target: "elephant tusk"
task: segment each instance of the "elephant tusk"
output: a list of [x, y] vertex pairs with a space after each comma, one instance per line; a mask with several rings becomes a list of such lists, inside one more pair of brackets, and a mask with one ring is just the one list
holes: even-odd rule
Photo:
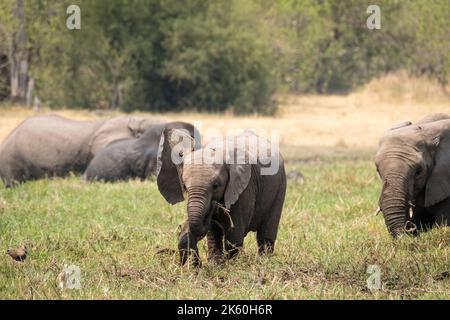
[[379, 207], [378, 207], [374, 215], [376, 216], [381, 212], [381, 208]]
[[413, 216], [414, 211], [413, 213], [413, 207], [409, 207], [409, 217], [412, 218]]

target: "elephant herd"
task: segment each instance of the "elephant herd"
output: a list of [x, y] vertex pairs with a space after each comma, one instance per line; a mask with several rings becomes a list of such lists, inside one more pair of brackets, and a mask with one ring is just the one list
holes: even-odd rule
[[[250, 131], [226, 138], [216, 138], [203, 145], [199, 132], [192, 124], [184, 122], [168, 122], [164, 120], [123, 116], [107, 120], [77, 121], [54, 115], [42, 115], [26, 119], [7, 136], [0, 146], [0, 178], [7, 188], [31, 180], [54, 176], [64, 177], [71, 172], [82, 174], [84, 179], [109, 182], [134, 178], [144, 179], [155, 175], [160, 194], [171, 204], [181, 202], [187, 196], [187, 219], [181, 228], [178, 247], [181, 263], [185, 263], [192, 252], [193, 264], [199, 264], [197, 244], [202, 238], [207, 237], [208, 260], [219, 263], [238, 254], [248, 231], [256, 232], [259, 254], [273, 252], [287, 187], [287, 182], [283, 158], [277, 149], [267, 140]], [[404, 122], [388, 130], [382, 135], [375, 158], [375, 164], [382, 183], [379, 205], [390, 233], [394, 237], [404, 234], [414, 234], [437, 225], [450, 225], [450, 116], [443, 114], [433, 114], [416, 123]], [[268, 172], [269, 167], [275, 170]]]
[[97, 180], [114, 181], [129, 178], [144, 178], [155, 171], [156, 159], [155, 153], [158, 149], [161, 134], [164, 129], [185, 129], [193, 134], [194, 128], [191, 124], [180, 122], [168, 122], [160, 120], [132, 117], [119, 117], [107, 120], [83, 121], [76, 121], [64, 118], [57, 115], [43, 115], [29, 118], [24, 121], [7, 136], [0, 147], [0, 176], [6, 187], [29, 180], [42, 178], [48, 176], [66, 176], [69, 172], [83, 173], [87, 180]]

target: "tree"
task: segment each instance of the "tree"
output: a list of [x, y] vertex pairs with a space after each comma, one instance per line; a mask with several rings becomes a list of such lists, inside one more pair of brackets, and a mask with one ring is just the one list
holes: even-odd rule
[[210, 1], [198, 0], [175, 1], [161, 0], [78, 0], [82, 17], [81, 30], [66, 29], [66, 9], [72, 1], [30, 0], [2, 0], [0, 6], [0, 100], [8, 94], [12, 99], [20, 103], [29, 102], [32, 96], [39, 96], [45, 104], [53, 107], [86, 108], [117, 108], [122, 110], [173, 111], [185, 108], [218, 112], [231, 109], [236, 113], [273, 113], [276, 109], [275, 95], [286, 90], [295, 93], [321, 93], [346, 92], [386, 72], [405, 69], [412, 73], [436, 78], [444, 86], [448, 83], [450, 64], [450, 24], [450, 7], [447, 0], [412, 1], [382, 0], [377, 3], [381, 9], [381, 30], [369, 30], [366, 26], [368, 0], [279, 0], [275, 1], [255, 0], [214, 0]]

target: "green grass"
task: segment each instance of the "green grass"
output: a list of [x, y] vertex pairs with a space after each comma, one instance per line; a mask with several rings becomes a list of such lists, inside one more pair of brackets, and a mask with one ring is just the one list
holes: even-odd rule
[[[160, 248], [177, 248], [177, 226], [185, 220], [185, 203], [170, 207], [160, 195], [155, 183], [134, 181], [114, 184], [85, 184], [79, 177], [34, 181], [13, 189], [0, 189], [0, 251], [24, 244], [28, 245], [29, 257], [22, 263], [13, 261], [5, 254], [0, 254], [0, 298], [39, 299], [56, 298], [85, 299], [179, 299], [183, 298], [222, 299], [450, 299], [450, 228], [438, 228], [414, 238], [405, 237], [395, 242], [389, 237], [381, 215], [375, 216], [379, 189], [379, 183], [371, 160], [342, 160], [288, 164], [288, 170], [301, 170], [306, 178], [304, 183], [289, 181], [287, 194], [274, 255], [261, 257], [256, 254], [256, 243], [254, 233], [247, 236], [242, 254], [222, 267], [206, 263], [206, 245], [203, 240], [200, 245], [203, 265], [200, 269], [178, 265], [178, 255], [170, 253], [157, 253]], [[74, 264], [81, 268], [81, 290], [59, 289], [56, 279], [65, 264]], [[381, 267], [382, 290], [370, 291], [366, 285], [368, 264]]]

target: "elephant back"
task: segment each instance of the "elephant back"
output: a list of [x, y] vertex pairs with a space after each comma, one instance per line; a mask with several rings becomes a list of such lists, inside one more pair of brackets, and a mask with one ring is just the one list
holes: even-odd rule
[[103, 149], [106, 146], [115, 141], [116, 141], [128, 138], [138, 138], [149, 128], [156, 124], [164, 123], [164, 120], [132, 117], [116, 117], [116, 118], [105, 120], [100, 128], [93, 135], [90, 145], [90, 150], [92, 155], [97, 154], [99, 150]]

